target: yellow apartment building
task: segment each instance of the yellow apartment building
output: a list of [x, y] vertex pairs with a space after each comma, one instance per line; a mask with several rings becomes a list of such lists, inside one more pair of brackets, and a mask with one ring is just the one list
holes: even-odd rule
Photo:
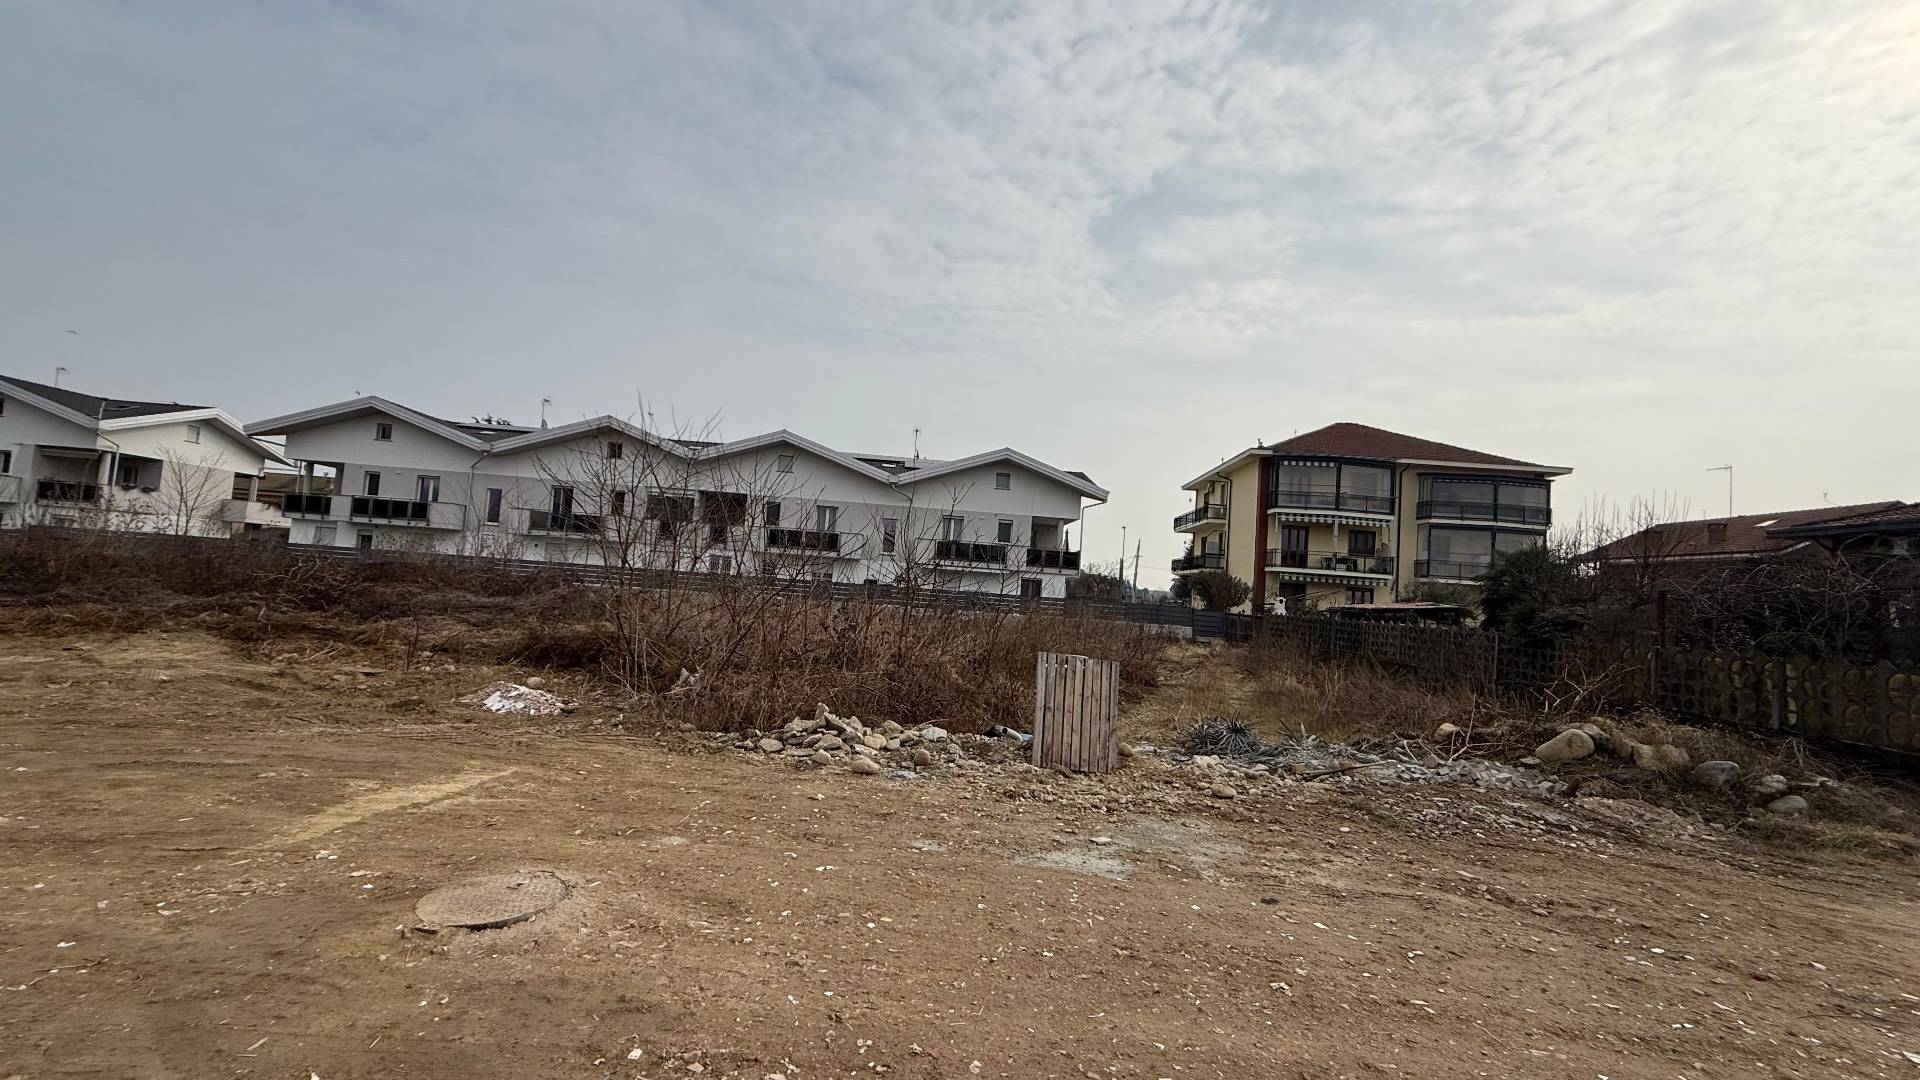
[[1187, 536], [1191, 553], [1173, 561], [1176, 576], [1219, 568], [1251, 584], [1251, 609], [1269, 611], [1276, 600], [1309, 601], [1320, 607], [1392, 603], [1419, 582], [1470, 584], [1490, 566], [1494, 553], [1541, 543], [1551, 522], [1551, 480], [1572, 470], [1523, 461], [1344, 421], [1270, 445], [1251, 447], [1188, 482], [1193, 508], [1174, 519], [1174, 530]]

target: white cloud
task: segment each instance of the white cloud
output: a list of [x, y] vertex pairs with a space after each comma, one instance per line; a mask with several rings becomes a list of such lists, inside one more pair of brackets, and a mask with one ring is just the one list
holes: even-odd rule
[[[1846, 498], [1917, 496], [1895, 403], [1920, 398], [1920, 318], [1910, 295], [1920, 267], [1920, 8], [1894, 0], [1552, 0], [1388, 6], [1237, 2], [837, 4], [580, 3], [559, 12], [511, 3], [231, 9], [219, 16], [46, 0], [0, 10], [0, 134], [9, 144], [0, 309], [10, 355], [41, 356], [57, 323], [87, 322], [102, 345], [76, 362], [113, 385], [158, 392], [197, 378], [243, 413], [273, 413], [363, 382], [450, 412], [551, 395], [582, 407], [642, 383], [652, 398], [725, 411], [741, 428], [789, 425], [861, 447], [894, 444], [916, 422], [959, 450], [1011, 442], [1092, 472], [1117, 493], [1092, 542], [1123, 521], [1168, 555], [1179, 480], [1251, 440], [1349, 418], [1576, 466], [1569, 493], [1710, 485], [1686, 454], [1740, 459], [1743, 489], [1786, 507], [1846, 483]], [[286, 370], [273, 380], [241, 381], [264, 357]]]

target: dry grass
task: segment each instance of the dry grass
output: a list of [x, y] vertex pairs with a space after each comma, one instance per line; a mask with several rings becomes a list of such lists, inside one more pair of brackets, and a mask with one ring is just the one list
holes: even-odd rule
[[1163, 641], [1146, 628], [1104, 619], [832, 600], [793, 592], [770, 580], [744, 576], [722, 588], [584, 588], [561, 578], [502, 573], [481, 562], [430, 558], [374, 561], [317, 559], [266, 546], [92, 534], [0, 533], [0, 598], [12, 628], [26, 633], [132, 632], [189, 625], [274, 655], [310, 638], [342, 641], [395, 655], [403, 665], [417, 652], [582, 671], [635, 698], [637, 711], [658, 720], [720, 730], [775, 727], [825, 701], [840, 713], [909, 724], [934, 720], [961, 732], [1000, 722], [1025, 728], [1031, 721], [1035, 654], [1045, 650], [1120, 661], [1128, 694], [1135, 697], [1156, 681]]
[[[1753, 813], [1766, 800], [1742, 785], [1725, 792], [1701, 787], [1686, 772], [1668, 774], [1639, 769], [1604, 752], [1557, 770], [1576, 787], [1603, 787], [1614, 797], [1638, 799], [1732, 826], [1758, 840], [1788, 846], [1797, 844], [1883, 856], [1914, 854], [1920, 843], [1920, 794], [1909, 765], [1893, 767], [1837, 749], [1811, 746], [1797, 739], [1685, 724], [1651, 711], [1609, 717], [1526, 708], [1457, 688], [1433, 688], [1365, 663], [1322, 661], [1280, 645], [1234, 648], [1187, 645], [1170, 652], [1163, 691], [1128, 717], [1128, 737], [1167, 745], [1198, 721], [1213, 715], [1246, 722], [1268, 740], [1303, 735], [1379, 751], [1405, 738], [1422, 742], [1442, 756], [1470, 756], [1515, 761], [1571, 724], [1591, 721], [1642, 743], [1679, 745], [1693, 761], [1736, 761], [1747, 780], [1776, 773], [1788, 778], [1813, 806], [1809, 820], [1791, 820]], [[1436, 728], [1450, 722], [1466, 734], [1437, 738]]]

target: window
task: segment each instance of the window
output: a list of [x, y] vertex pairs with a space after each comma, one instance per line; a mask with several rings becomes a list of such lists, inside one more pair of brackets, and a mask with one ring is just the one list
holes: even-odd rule
[[610, 441], [607, 445], [607, 458], [614, 460], [618, 460], [623, 458], [624, 450], [624, 444], [619, 441]]
[[1374, 530], [1362, 529], [1353, 529], [1348, 532], [1348, 553], [1357, 556], [1370, 556], [1376, 553], [1377, 534]]
[[5, 408], [6, 400], [4, 397], [0, 397], [0, 416], [5, 416]]
[[1347, 588], [1346, 593], [1346, 602], [1350, 605], [1371, 605], [1374, 601], [1374, 590], [1370, 588]]
[[627, 492], [623, 490], [615, 490], [609, 494], [608, 513], [616, 517], [623, 516], [626, 510]]
[[381, 474], [376, 471], [369, 471], [364, 473], [363, 480], [363, 495], [371, 497], [379, 495]]
[[707, 572], [718, 574], [729, 574], [733, 572], [734, 561], [731, 555], [710, 555], [707, 560]]
[[440, 493], [440, 477], [423, 475], [416, 478], [416, 501], [430, 503], [435, 503], [439, 501]]
[[766, 527], [775, 528], [780, 526], [782, 518], [782, 504], [778, 501], [768, 501], [763, 508], [763, 522]]
[[794, 466], [795, 456], [791, 454], [782, 454], [777, 456], [776, 461], [776, 472], [785, 474], [794, 472]]
[[116, 466], [116, 483], [123, 487], [133, 487], [139, 484], [139, 462], [122, 459]]
[[940, 528], [940, 539], [948, 541], [957, 541], [963, 538], [964, 526], [964, 518], [956, 516], [946, 516], [941, 519]]
[[485, 514], [484, 523], [498, 525], [501, 521], [503, 502], [503, 489], [497, 488], [488, 488], [486, 493]]
[[12, 450], [0, 450], [0, 474], [6, 474], [11, 472], [12, 456]]
[[370, 532], [361, 532], [357, 534], [357, 549], [363, 552], [369, 552], [373, 550], [374, 546], [374, 534]]
[[186, 428], [185, 442], [196, 444], [201, 443], [201, 429], [200, 425], [189, 424]]
[[822, 532], [834, 532], [837, 526], [838, 507], [834, 506], [821, 505], [816, 507], [816, 528]]
[[574, 489], [567, 486], [557, 486], [551, 489], [550, 504], [550, 514], [556, 517], [563, 517], [570, 516], [573, 509]]
[[994, 486], [996, 490], [1010, 490], [1011, 484], [1011, 472], [996, 472], [994, 475]]
[[1021, 596], [1025, 599], [1040, 599], [1043, 594], [1043, 585], [1041, 580], [1036, 578], [1022, 578], [1021, 583]]
[[393, 427], [391, 423], [376, 423], [374, 437], [376, 441], [392, 441], [393, 433]]
[[882, 553], [889, 554], [895, 553], [897, 545], [898, 521], [894, 518], [882, 518], [881, 525], [881, 547]]
[[1008, 519], [998, 519], [996, 527], [996, 543], [1010, 544], [1013, 540], [1014, 521]]

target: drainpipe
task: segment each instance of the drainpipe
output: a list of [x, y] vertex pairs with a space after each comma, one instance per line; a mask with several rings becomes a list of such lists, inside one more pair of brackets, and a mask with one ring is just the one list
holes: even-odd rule
[[1396, 509], [1393, 526], [1396, 559], [1391, 591], [1393, 600], [1399, 601], [1403, 566], [1407, 567], [1406, 573], [1411, 574], [1411, 564], [1402, 550], [1400, 531], [1401, 520], [1406, 507], [1405, 498], [1405, 476], [1411, 464], [1402, 464], [1395, 479], [1394, 502]]
[[1259, 460], [1257, 475], [1256, 510], [1252, 575], [1250, 600], [1252, 611], [1256, 613], [1264, 612], [1266, 605], [1266, 570], [1264, 562], [1269, 527], [1268, 522], [1269, 516], [1265, 504], [1265, 493], [1271, 489], [1272, 454], [1265, 454]]

